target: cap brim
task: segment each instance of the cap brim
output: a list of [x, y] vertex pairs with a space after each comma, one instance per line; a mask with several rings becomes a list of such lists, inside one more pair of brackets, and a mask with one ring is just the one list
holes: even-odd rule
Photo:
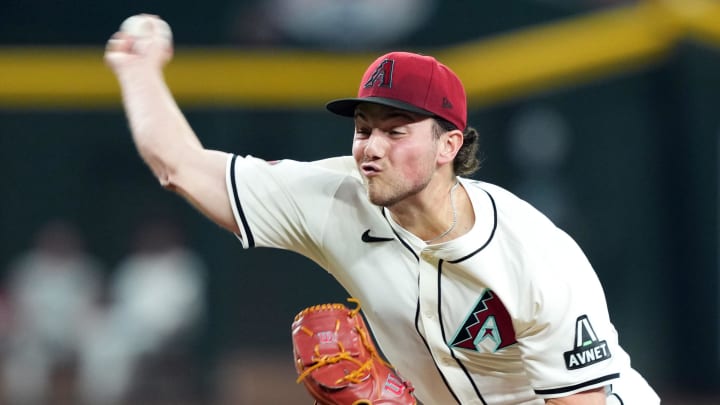
[[348, 98], [333, 100], [327, 103], [326, 106], [327, 110], [338, 115], [349, 117], [354, 117], [356, 107], [361, 103], [371, 103], [383, 105], [419, 114], [430, 116], [434, 116], [433, 113], [415, 106], [411, 104], [393, 99], [378, 97], [366, 97], [364, 98]]

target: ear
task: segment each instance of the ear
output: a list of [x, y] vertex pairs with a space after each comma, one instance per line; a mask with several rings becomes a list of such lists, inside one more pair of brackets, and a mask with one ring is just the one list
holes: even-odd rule
[[445, 132], [438, 141], [438, 164], [444, 164], [452, 162], [463, 144], [464, 138], [462, 131], [456, 129], [454, 130]]

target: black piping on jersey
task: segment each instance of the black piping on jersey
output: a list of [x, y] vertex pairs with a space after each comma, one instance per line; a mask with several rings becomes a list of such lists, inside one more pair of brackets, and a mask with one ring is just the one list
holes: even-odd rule
[[437, 362], [434, 357], [431, 349], [427, 341], [420, 331], [419, 328], [419, 320], [420, 308], [419, 297], [416, 305], [415, 324], [415, 328], [417, 333], [420, 337], [429, 353], [435, 367], [442, 379], [447, 389], [459, 405], [461, 402], [457, 396], [452, 389], [446, 378], [437, 364]]
[[[408, 243], [402, 239], [402, 238], [395, 230], [391, 225], [390, 228], [397, 238], [406, 249], [415, 257], [416, 261], [420, 262], [419, 261], [419, 257], [414, 250], [410, 247]], [[386, 216], [384, 209], [380, 209], [382, 217], [387, 221], [389, 226], [391, 224], [390, 223]]]
[[[485, 190], [483, 190], [488, 196], [492, 205], [493, 211], [493, 227], [490, 235], [487, 240], [479, 248], [467, 255], [458, 259], [451, 261], [446, 261], [449, 263], [458, 263], [476, 254], [489, 245], [495, 234], [497, 227], [497, 208], [494, 200], [490, 194]], [[437, 298], [438, 306], [437, 310], [438, 314], [438, 320], [441, 330], [442, 337], [444, 342], [447, 342], [447, 339], [442, 317], [442, 292], [441, 294], [442, 285], [441, 281], [442, 275], [442, 266], [445, 261], [441, 259], [438, 264], [437, 275], [438, 279], [437, 283], [438, 285]], [[463, 371], [483, 405], [487, 405], [487, 403], [484, 399], [471, 374], [467, 369], [463, 362], [458, 359], [454, 351], [450, 345], [447, 345], [448, 349], [452, 357], [458, 365]], [[452, 389], [448, 386], [448, 387], [452, 393]]]
[[551, 389], [534, 390], [536, 394], [541, 395], [560, 394], [569, 392], [610, 380], [619, 378], [620, 374], [618, 373], [614, 373], [601, 377], [581, 383], [570, 386]]
[[494, 200], [490, 193], [485, 190], [483, 190], [488, 196], [492, 205], [493, 211], [493, 227], [490, 235], [485, 243], [476, 250], [465, 256], [455, 260], [449, 261], [447, 262], [452, 264], [458, 263], [467, 259], [471, 257], [481, 251], [486, 247], [487, 247], [492, 240], [495, 234], [498, 225], [497, 212], [497, 208]]
[[622, 399], [619, 395], [615, 393], [611, 393], [608, 397], [614, 397], [619, 401], [620, 405], [624, 405], [624, 401]]
[[[447, 339], [443, 323], [442, 312], [441, 288], [442, 268], [444, 261], [441, 259], [438, 264], [437, 273], [438, 280], [437, 281], [438, 285], [437, 298], [438, 306], [437, 310], [438, 314], [438, 320], [441, 330], [443, 342], [447, 342]], [[457, 358], [455, 352], [451, 346], [447, 344], [447, 347], [452, 357], [458, 365], [463, 371], [483, 405], [487, 405], [487, 404], [470, 373], [461, 360]], [[486, 242], [483, 247], [487, 245]], [[481, 247], [478, 251], [483, 249]]]
[[[438, 373], [449, 391], [458, 404], [461, 404], [461, 402], [452, 389], [446, 378], [437, 364], [437, 362], [434, 357], [431, 349], [427, 341], [419, 329], [419, 322], [420, 306], [419, 295], [416, 303], [415, 326], [416, 332], [421, 339], [429, 354]], [[402, 239], [391, 225], [391, 229], [401, 243], [415, 258], [419, 262], [420, 258], [410, 246], [407, 242]], [[387, 221], [384, 210], [381, 209], [381, 213], [386, 220]], [[418, 275], [418, 291], [419, 289], [419, 273]]]
[[[457, 402], [461, 405], [461, 402], [448, 382], [437, 362], [427, 341], [419, 329], [419, 321], [420, 305], [418, 296], [418, 301], [416, 307], [416, 312], [415, 325], [416, 331], [422, 340], [428, 351], [438, 372], [449, 391]], [[486, 190], [482, 190], [489, 196], [493, 209], [493, 228], [489, 238], [485, 243], [476, 250], [462, 258], [452, 261], [447, 261], [450, 263], [456, 263], [464, 260], [483, 250], [490, 242], [493, 238], [497, 227], [497, 210], [495, 202], [491, 195]], [[448, 346], [452, 356], [463, 371], [472, 385], [478, 397], [484, 405], [488, 405], [487, 404], [467, 369], [464, 365], [455, 355], [453, 350]], [[439, 319], [443, 340], [446, 341], [445, 331], [442, 323], [441, 300], [441, 289], [438, 287], [438, 308]], [[391, 228], [399, 240], [412, 254], [419, 262], [419, 257], [409, 245], [391, 226]], [[442, 259], [438, 266], [438, 278], [441, 276], [441, 266], [443, 262]], [[381, 210], [383, 216], [387, 220], [384, 210]], [[438, 286], [441, 285], [439, 279]]]
[[[588, 381], [570, 386], [552, 389], [542, 390], [534, 390], [536, 394], [541, 395], [559, 394], [573, 391], [585, 387], [609, 380], [615, 379], [619, 377], [619, 373], [615, 373]], [[494, 236], [498, 225], [497, 216], [497, 208], [494, 200], [491, 194], [485, 190], [482, 190], [489, 196], [493, 209], [493, 227], [490, 236], [486, 242], [476, 250], [465, 256], [455, 260], [447, 261], [449, 263], [458, 263], [471, 257], [484, 249], [490, 243]], [[442, 319], [441, 287], [442, 287], [441, 281], [443, 260], [440, 260], [438, 267], [438, 311], [439, 321], [443, 338], [443, 341], [447, 341]], [[452, 348], [448, 346], [451, 354], [457, 363], [463, 370], [483, 404], [486, 404], [474, 381], [464, 365], [456, 356]]]
[[233, 196], [238, 212], [247, 240], [248, 247], [251, 248], [255, 246], [254, 239], [240, 202], [239, 198], [238, 193], [235, 176], [235, 164], [237, 155], [233, 155], [231, 160], [230, 171], [230, 177]]
[[614, 385], [610, 384], [610, 390], [609, 388], [610, 395], [609, 393], [608, 397], [614, 397], [618, 400], [620, 405], [624, 405], [624, 402], [621, 397], [617, 393], [613, 392], [613, 386]]

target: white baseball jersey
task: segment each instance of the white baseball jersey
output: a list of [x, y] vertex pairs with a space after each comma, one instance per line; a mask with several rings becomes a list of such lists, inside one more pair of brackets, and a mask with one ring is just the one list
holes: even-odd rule
[[418, 399], [426, 404], [543, 404], [545, 399], [603, 386], [625, 405], [649, 405], [660, 401], [642, 377], [631, 368], [629, 357], [618, 344], [617, 334], [609, 319], [604, 292], [590, 264], [576, 243], [537, 210], [502, 188], [486, 183], [463, 178], [459, 180], [470, 196], [476, 219], [472, 231], [453, 241], [430, 246], [392, 221], [387, 211], [370, 203], [352, 157], [342, 157], [307, 163], [287, 160], [270, 163], [256, 158], [232, 156], [228, 161], [227, 186], [243, 247], [272, 247], [290, 250], [306, 256], [333, 275], [352, 297], [358, 298], [380, 348], [399, 373], [413, 384]]

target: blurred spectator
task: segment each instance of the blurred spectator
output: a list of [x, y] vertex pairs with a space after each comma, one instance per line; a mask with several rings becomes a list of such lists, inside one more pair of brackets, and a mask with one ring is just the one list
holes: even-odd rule
[[73, 224], [61, 219], [46, 224], [37, 234], [32, 248], [11, 264], [6, 285], [11, 322], [2, 372], [8, 402], [12, 404], [29, 404], [50, 403], [49, 398], [55, 396], [50, 391], [65, 390], [75, 390], [71, 387], [58, 387], [53, 384], [53, 377], [73, 369], [80, 343], [96, 312], [101, 293], [100, 274], [101, 267], [98, 261], [84, 250], [83, 237]]
[[[192, 385], [185, 381], [172, 381], [174, 393], [158, 392], [169, 387], [148, 386], [173, 374], [175, 378], [184, 378], [175, 374], [189, 372], [187, 346], [202, 317], [204, 308], [205, 266], [201, 259], [185, 245], [180, 230], [168, 220], [157, 219], [142, 224], [134, 236], [133, 252], [119, 264], [109, 287], [109, 304], [107, 316], [99, 322], [93, 333], [86, 342], [81, 374], [85, 401], [92, 404], [102, 404], [147, 402], [145, 398], [128, 399], [129, 397], [146, 395], [159, 396], [177, 395], [177, 389], [189, 389]], [[145, 377], [144, 372], [153, 374]]]
[[360, 50], [386, 46], [411, 34], [429, 20], [437, 4], [435, 0], [271, 0], [258, 2], [250, 8], [245, 7], [238, 12], [238, 20], [233, 36], [238, 43], [266, 44], [293, 43], [309, 47], [337, 50]]

